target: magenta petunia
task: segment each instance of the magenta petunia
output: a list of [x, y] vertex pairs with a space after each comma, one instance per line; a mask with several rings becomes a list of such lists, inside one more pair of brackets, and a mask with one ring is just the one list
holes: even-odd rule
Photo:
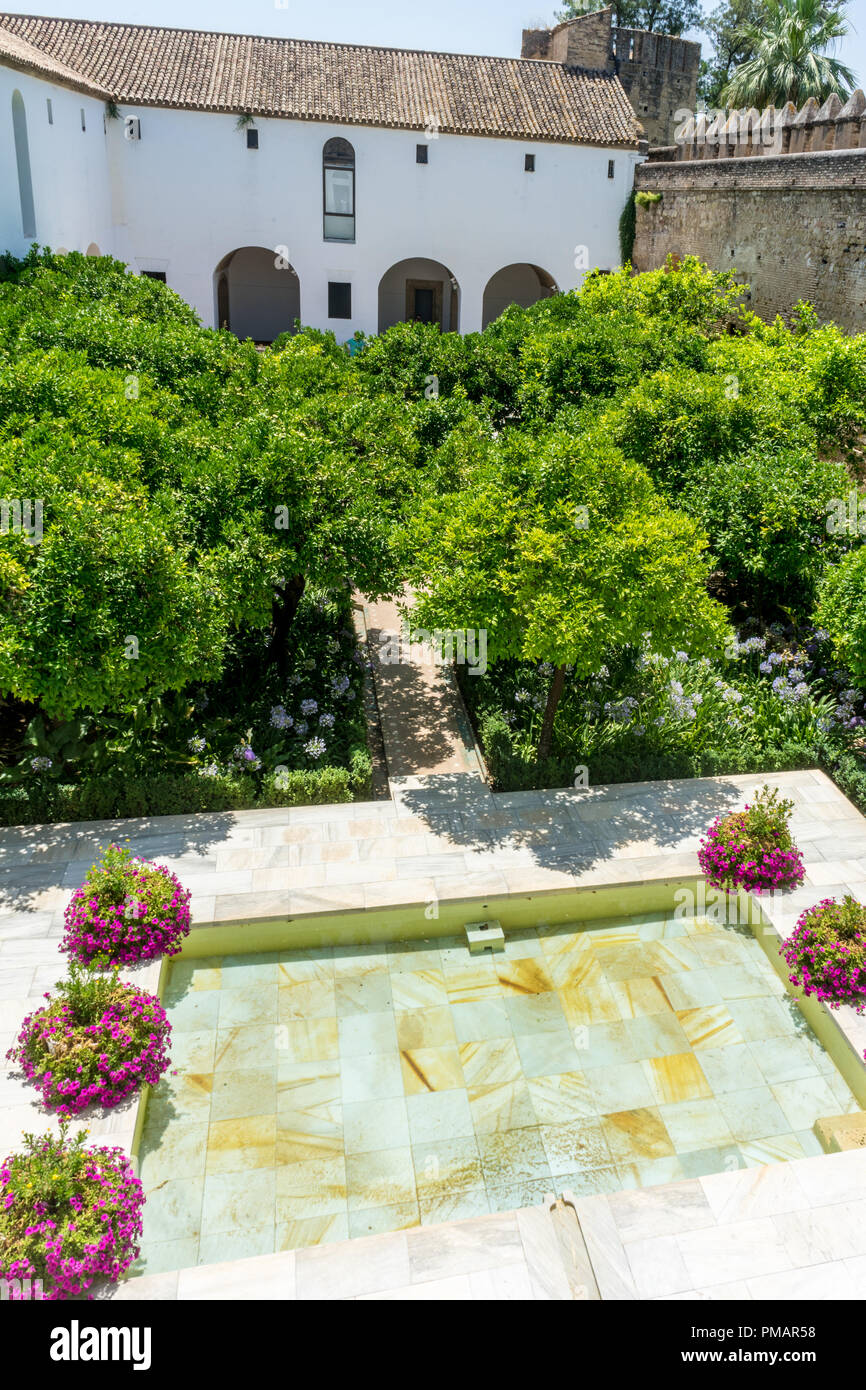
[[19, 1063], [27, 1079], [40, 1089], [45, 1106], [69, 1117], [95, 1105], [111, 1108], [145, 1084], [156, 1085], [169, 1066], [170, 1023], [157, 997], [132, 985], [100, 979], [104, 997], [85, 1024], [76, 1013], [75, 1001], [62, 991], [55, 997], [46, 994], [47, 1004], [24, 1019], [16, 1043], [7, 1054], [9, 1060]]
[[127, 964], [180, 953], [182, 939], [190, 930], [190, 894], [167, 868], [148, 861], [132, 858], [129, 851], [110, 844], [101, 862], [92, 867], [85, 882], [74, 894], [65, 911], [65, 933], [60, 947], [85, 963], [94, 961]]
[[849, 894], [840, 902], [828, 897], [806, 910], [800, 917], [793, 932], [781, 951], [791, 970], [790, 980], [802, 989], [805, 995], [815, 997], [834, 1009], [846, 1003], [860, 1013], [866, 1012], [866, 909]]
[[793, 845], [788, 825], [792, 803], [780, 799], [778, 793], [765, 787], [744, 810], [716, 818], [710, 827], [698, 850], [699, 863], [710, 885], [728, 892], [743, 890], [757, 894], [795, 886], [803, 881], [805, 873], [801, 852]]
[[66, 1120], [59, 1135], [24, 1135], [24, 1151], [8, 1156], [0, 1165], [0, 1277], [11, 1299], [63, 1300], [94, 1296], [89, 1292], [95, 1281], [117, 1282], [138, 1257], [145, 1195], [130, 1160], [120, 1148], [85, 1147], [83, 1134], [68, 1142]]

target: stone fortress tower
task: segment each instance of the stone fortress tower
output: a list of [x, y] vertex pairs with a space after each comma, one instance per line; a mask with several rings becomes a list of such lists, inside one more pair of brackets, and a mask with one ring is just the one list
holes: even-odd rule
[[674, 144], [676, 130], [683, 122], [675, 120], [675, 114], [684, 110], [695, 111], [701, 48], [699, 44], [671, 36], [622, 27], [613, 28], [611, 8], [607, 8], [567, 20], [551, 29], [523, 30], [521, 57], [562, 63], [583, 68], [617, 73], [651, 146]]

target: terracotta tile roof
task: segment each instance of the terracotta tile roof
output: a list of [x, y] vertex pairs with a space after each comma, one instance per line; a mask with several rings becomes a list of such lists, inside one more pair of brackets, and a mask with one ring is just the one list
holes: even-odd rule
[[97, 97], [105, 98], [109, 95], [105, 90], [56, 59], [4, 27], [0, 27], [0, 61], [18, 70], [28, 72], [60, 82]]
[[618, 77], [552, 62], [450, 54], [85, 21], [46, 18], [0, 13], [0, 32], [7, 31], [106, 91], [119, 103], [238, 113], [421, 130], [433, 119], [441, 132], [601, 145], [635, 145], [642, 133]]

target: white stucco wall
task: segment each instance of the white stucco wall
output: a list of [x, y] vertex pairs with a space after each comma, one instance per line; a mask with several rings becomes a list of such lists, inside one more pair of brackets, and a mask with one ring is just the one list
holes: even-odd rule
[[[575, 246], [586, 246], [588, 267], [609, 268], [618, 263], [618, 220], [632, 184], [636, 154], [627, 151], [444, 135], [429, 142], [429, 164], [414, 162], [419, 133], [258, 118], [259, 150], [250, 151], [234, 117], [193, 112], [123, 108], [141, 118], [141, 142], [124, 141], [121, 129], [109, 130], [114, 176], [123, 189], [124, 226], [118, 231], [120, 253], [130, 264], [151, 268], [153, 257], [168, 257], [167, 282], [192, 303], [208, 325], [215, 321], [213, 274], [218, 263], [237, 246], [286, 247], [299, 278], [301, 320], [348, 338], [356, 329], [376, 333], [379, 320], [379, 282], [393, 264], [413, 257], [441, 262], [457, 278], [460, 289], [460, 327], [464, 333], [481, 327], [483, 291], [490, 277], [503, 267], [521, 261], [541, 265], [563, 290], [581, 284], [585, 270], [575, 268]], [[356, 155], [356, 243], [325, 242], [322, 229], [322, 148], [333, 135], [351, 141]], [[327, 281], [352, 283], [352, 320], [327, 320]], [[536, 155], [536, 173], [524, 173], [524, 154]], [[608, 158], [615, 159], [615, 178], [607, 178]]]
[[[64, 87], [0, 66], [0, 250], [24, 255], [33, 240], [56, 249], [87, 251], [90, 245], [97, 245], [103, 253], [112, 251], [112, 218], [103, 102]], [[12, 94], [20, 90], [26, 113], [36, 224], [35, 238], [23, 235], [12, 119]], [[53, 125], [48, 122], [47, 101], [52, 103]], [[81, 108], [85, 111], [85, 131], [81, 129]]]
[[[84, 251], [92, 241], [138, 270], [164, 270], [168, 284], [193, 305], [206, 325], [216, 324], [216, 268], [237, 248], [288, 248], [303, 323], [334, 331], [342, 342], [355, 331], [378, 332], [380, 281], [395, 263], [411, 259], [441, 263], [459, 282], [459, 331], [480, 330], [485, 286], [501, 268], [526, 262], [543, 268], [563, 290], [580, 285], [587, 269], [618, 264], [618, 220], [632, 184], [637, 154], [624, 150], [445, 135], [429, 141], [429, 164], [417, 165], [415, 151], [425, 137], [417, 132], [258, 118], [259, 150], [250, 151], [234, 116], [123, 106], [120, 115], [140, 117], [141, 141], [125, 140], [122, 119], [104, 124], [102, 103], [0, 67], [0, 244], [18, 253], [25, 248], [20, 229], [10, 105], [13, 88], [20, 87], [27, 106], [39, 242]], [[356, 153], [356, 243], [325, 242], [322, 221], [322, 149], [334, 135], [350, 140]], [[328, 320], [328, 281], [352, 285], [352, 319]], [[295, 302], [286, 290], [267, 318], [268, 329], [290, 328]], [[387, 319], [401, 316], [402, 290], [391, 285]], [[47, 126], [45, 97], [54, 101], [54, 126]], [[526, 153], [535, 154], [536, 172], [523, 171]], [[451, 289], [443, 280], [446, 327]], [[87, 132], [80, 131], [79, 109], [87, 110]], [[607, 178], [608, 159], [615, 160], [614, 178]], [[243, 318], [232, 327], [255, 331]]]

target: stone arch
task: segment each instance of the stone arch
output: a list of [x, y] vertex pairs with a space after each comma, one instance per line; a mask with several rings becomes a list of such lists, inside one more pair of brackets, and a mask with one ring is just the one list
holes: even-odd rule
[[14, 89], [11, 102], [14, 143], [15, 149], [23, 237], [36, 238], [37, 233], [25, 105], [20, 90]]
[[540, 300], [558, 293], [558, 287], [550, 274], [536, 265], [529, 263], [513, 263], [500, 269], [488, 281], [483, 294], [482, 329], [492, 322], [507, 308], [513, 304], [526, 308]]
[[250, 338], [257, 342], [269, 343], [285, 332], [294, 332], [300, 315], [300, 282], [296, 270], [274, 249], [246, 245], [224, 256], [216, 268], [214, 277], [215, 319], [218, 328], [226, 327], [241, 339]]
[[459, 331], [460, 287], [454, 275], [444, 264], [428, 258], [416, 257], [403, 260], [392, 265], [381, 278], [378, 289], [378, 331], [382, 332], [400, 322], [415, 321], [435, 323], [444, 331]]

